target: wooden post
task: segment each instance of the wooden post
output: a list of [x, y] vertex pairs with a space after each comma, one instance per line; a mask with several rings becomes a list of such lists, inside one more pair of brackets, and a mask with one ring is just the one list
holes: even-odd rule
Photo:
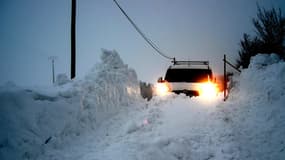
[[71, 75], [70, 73], [71, 79], [75, 78], [76, 70], [76, 0], [72, 0], [71, 13]]
[[226, 68], [226, 56], [224, 53], [224, 85], [223, 83], [224, 87], [223, 86], [224, 90], [224, 102], [226, 100], [227, 94], [227, 81]]

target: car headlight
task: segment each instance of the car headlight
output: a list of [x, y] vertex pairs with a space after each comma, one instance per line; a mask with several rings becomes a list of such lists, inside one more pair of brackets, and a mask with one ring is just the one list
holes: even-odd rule
[[201, 85], [199, 91], [199, 95], [204, 97], [211, 98], [216, 96], [218, 92], [218, 89], [216, 84], [211, 82], [207, 82], [202, 84]]
[[162, 82], [164, 83], [157, 83], [155, 86], [155, 91], [157, 95], [162, 96], [166, 95], [169, 91], [170, 93], [170, 87], [168, 83], [166, 82]]

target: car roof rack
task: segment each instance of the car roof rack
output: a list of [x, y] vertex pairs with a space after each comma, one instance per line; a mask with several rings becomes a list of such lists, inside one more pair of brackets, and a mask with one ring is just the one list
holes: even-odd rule
[[173, 65], [208, 65], [209, 67], [209, 61], [176, 61], [175, 59], [172, 61]]

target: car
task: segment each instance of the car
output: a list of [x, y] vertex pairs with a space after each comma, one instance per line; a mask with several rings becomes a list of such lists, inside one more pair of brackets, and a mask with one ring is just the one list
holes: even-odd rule
[[183, 93], [190, 97], [195, 96], [199, 96], [203, 95], [210, 96], [217, 94], [217, 88], [215, 84], [215, 79], [214, 79], [212, 70], [209, 65], [209, 61], [174, 61], [172, 66], [171, 64], [167, 70], [164, 79], [161, 77], [158, 79], [156, 87], [157, 93], [159, 95], [163, 95], [167, 93], [168, 92], [173, 92], [177, 94]]

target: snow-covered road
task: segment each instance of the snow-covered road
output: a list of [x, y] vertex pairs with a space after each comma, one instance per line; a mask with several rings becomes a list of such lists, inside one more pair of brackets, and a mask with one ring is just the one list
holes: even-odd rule
[[215, 100], [208, 101], [202, 97], [196, 97], [190, 98], [186, 96], [171, 94], [164, 97], [155, 97], [148, 102], [143, 100], [139, 94], [139, 84], [135, 71], [126, 66], [115, 51], [103, 51], [102, 57], [102, 63], [96, 65], [84, 79], [70, 82], [61, 86], [24, 88], [18, 86], [10, 82], [0, 87], [0, 160], [7, 160], [136, 160], [267, 160], [285, 160], [285, 62], [280, 60], [274, 55], [258, 55], [253, 58], [248, 69], [244, 69], [241, 74], [233, 77], [234, 86], [227, 101], [223, 102], [219, 95]]
[[212, 159], [235, 159], [238, 153], [233, 151], [233, 147], [231, 139], [231, 130], [227, 125], [227, 120], [219, 108], [219, 104], [222, 103], [220, 99], [205, 104], [201, 98], [192, 98], [182, 95], [171, 95], [161, 98], [157, 97], [149, 102], [141, 103], [137, 106], [122, 109], [119, 114], [104, 122], [93, 132], [75, 139], [68, 145], [60, 149], [48, 149], [44, 155], [39, 159], [52, 159], [71, 160], [75, 159], [88, 160], [136, 160], [156, 160], [160, 159], [167, 160], [177, 160], [199, 159], [203, 160]]

